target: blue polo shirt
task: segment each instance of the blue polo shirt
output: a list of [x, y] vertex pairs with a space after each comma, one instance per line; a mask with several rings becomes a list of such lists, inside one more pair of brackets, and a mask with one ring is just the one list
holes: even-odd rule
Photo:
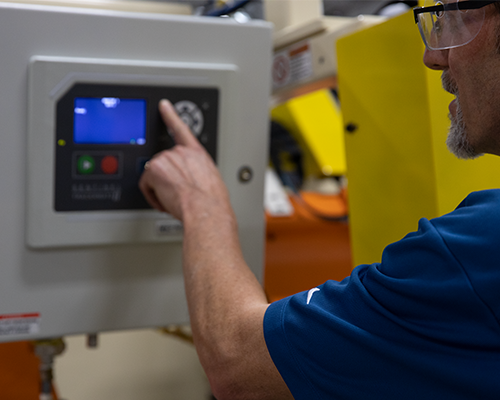
[[421, 219], [419, 229], [384, 250], [381, 263], [357, 266], [349, 277], [340, 282], [329, 281], [318, 287], [271, 304], [264, 318], [264, 334], [269, 353], [296, 400], [359, 399], [500, 399], [500, 189], [471, 193], [453, 213], [431, 220]]

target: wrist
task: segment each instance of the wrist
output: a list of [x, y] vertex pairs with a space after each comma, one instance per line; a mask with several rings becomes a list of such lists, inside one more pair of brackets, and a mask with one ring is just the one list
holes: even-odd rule
[[215, 224], [221, 227], [231, 228], [233, 230], [237, 231], [237, 225], [234, 213], [227, 196], [222, 196], [215, 198], [209, 198], [201, 196], [186, 196], [181, 203], [182, 220], [185, 228], [190, 229], [200, 225]]

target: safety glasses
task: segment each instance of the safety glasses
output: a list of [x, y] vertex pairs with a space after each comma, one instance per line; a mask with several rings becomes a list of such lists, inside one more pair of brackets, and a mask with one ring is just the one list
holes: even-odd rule
[[418, 7], [414, 9], [414, 16], [423, 40], [427, 48], [431, 50], [442, 50], [462, 46], [469, 43], [477, 36], [481, 29], [485, 18], [485, 11], [484, 7], [498, 1], [471, 1], [449, 0], [438, 1], [432, 0], [426, 0], [423, 7]]

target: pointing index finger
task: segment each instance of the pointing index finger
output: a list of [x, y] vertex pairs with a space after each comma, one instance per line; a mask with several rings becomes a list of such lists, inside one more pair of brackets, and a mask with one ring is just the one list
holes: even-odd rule
[[187, 146], [189, 147], [194, 146], [198, 146], [199, 144], [197, 140], [191, 132], [190, 128], [181, 120], [172, 104], [168, 100], [162, 99], [159, 104], [159, 111], [161, 115], [163, 120], [167, 126], [173, 133], [176, 144]]

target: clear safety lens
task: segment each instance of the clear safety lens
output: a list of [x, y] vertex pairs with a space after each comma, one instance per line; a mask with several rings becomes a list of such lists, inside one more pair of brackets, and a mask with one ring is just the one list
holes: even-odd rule
[[418, 13], [418, 26], [424, 42], [429, 49], [436, 50], [447, 49], [464, 45], [468, 43], [474, 39], [480, 31], [484, 21], [485, 15], [485, 8], [461, 10], [458, 7], [459, 0], [445, 0], [443, 1], [425, 0], [424, 7], [443, 5], [444, 9], [434, 11]]

